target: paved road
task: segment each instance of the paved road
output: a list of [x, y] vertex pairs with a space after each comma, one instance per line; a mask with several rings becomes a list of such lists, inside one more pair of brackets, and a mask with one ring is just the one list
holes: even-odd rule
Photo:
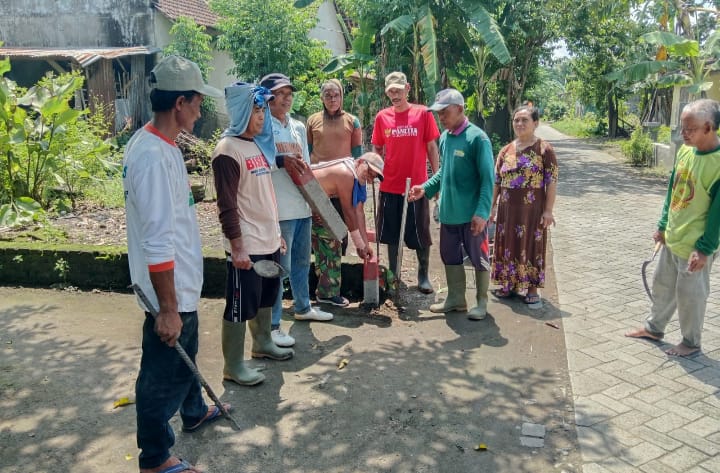
[[[645, 178], [594, 147], [543, 127], [540, 132], [557, 147], [561, 168], [556, 228], [552, 231], [553, 258], [541, 311], [530, 311], [520, 300], [491, 301], [488, 319], [474, 324], [460, 314], [441, 316], [425, 311], [436, 296], [418, 297], [401, 316], [387, 310], [371, 317], [354, 310], [338, 313], [332, 324], [296, 323], [286, 317], [282, 324], [298, 339], [296, 358], [284, 363], [265, 362], [267, 381], [256, 388], [244, 388], [221, 382], [220, 318], [222, 300], [204, 299], [201, 303], [201, 344], [199, 365], [220, 397], [235, 404], [243, 429], [233, 434], [224, 421], [194, 435], [178, 433], [176, 452], [214, 473], [366, 473], [370, 472], [415, 473], [550, 473], [665, 472], [703, 473], [720, 472], [720, 323], [716, 276], [705, 326], [704, 355], [681, 360], [667, 358], [658, 345], [623, 338], [624, 331], [640, 323], [648, 308], [639, 275], [640, 263], [651, 252], [651, 235], [665, 187], [658, 179]], [[133, 408], [112, 409], [114, 399], [132, 395], [139, 354], [140, 317], [133, 297], [120, 294], [0, 288], [0, 470], [4, 473], [67, 471], [73, 473], [137, 471]], [[523, 447], [520, 437], [523, 422], [542, 424], [547, 430], [542, 448]], [[438, 290], [445, 284], [441, 265], [433, 259], [432, 278]], [[404, 266], [408, 281], [415, 281], [412, 254]], [[667, 336], [674, 343], [680, 336], [675, 322]], [[481, 441], [489, 446], [485, 453], [472, 450]], [[344, 357], [350, 362], [342, 371], [336, 366]], [[575, 415], [580, 449], [571, 423]]]
[[[648, 178], [592, 145], [567, 137], [548, 127], [541, 127], [540, 134], [554, 144], [560, 161], [561, 179], [556, 210], [558, 225], [552, 233], [555, 269], [566, 340], [568, 361], [574, 397], [577, 427], [585, 473], [670, 472], [699, 473], [720, 472], [720, 301], [720, 277], [717, 270], [711, 280], [712, 293], [709, 302], [703, 338], [704, 353], [691, 359], [679, 359], [666, 356], [662, 350], [666, 345], [628, 339], [622, 334], [643, 320], [650, 307], [640, 277], [641, 262], [652, 252], [651, 234], [660, 212], [666, 184], [654, 178]], [[676, 318], [667, 329], [666, 341], [675, 344], [681, 339]]]

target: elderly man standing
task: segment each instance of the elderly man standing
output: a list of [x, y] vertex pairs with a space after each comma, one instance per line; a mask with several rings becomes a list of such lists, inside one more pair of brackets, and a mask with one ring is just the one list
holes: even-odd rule
[[172, 346], [179, 341], [194, 362], [198, 349], [198, 304], [203, 281], [203, 259], [194, 201], [189, 190], [189, 181], [182, 154], [174, 141], [181, 131], [191, 132], [200, 112], [203, 96], [222, 97], [222, 92], [205, 84], [198, 65], [178, 56], [169, 56], [162, 59], [151, 72], [151, 100], [153, 120], [136, 132], [126, 146], [123, 162], [123, 186], [125, 194], [128, 252], [131, 281], [138, 285], [158, 311], [156, 319], [150, 313], [150, 308], [138, 301], [145, 314], [142, 339], [142, 354], [136, 388], [137, 444], [140, 449], [139, 462], [140, 473], [199, 471], [170, 453], [175, 437], [169, 422], [179, 408], [184, 431], [195, 431], [222, 414], [216, 406], [208, 407], [203, 398], [200, 384]]
[[[290, 116], [295, 88], [288, 77], [280, 73], [271, 73], [261, 78], [260, 85], [272, 91], [275, 99], [269, 103], [272, 120], [272, 126], [277, 153], [276, 164], [272, 171], [272, 180], [275, 192], [282, 236], [287, 246], [287, 251], [280, 259], [280, 264], [288, 270], [294, 302], [294, 320], [305, 320], [328, 321], [333, 319], [333, 314], [312, 307], [310, 303], [309, 290], [309, 278], [311, 247], [311, 209], [296, 186], [292, 181], [288, 172], [311, 172], [309, 166], [310, 161], [307, 142], [307, 133], [304, 125]], [[272, 338], [277, 345], [283, 347], [293, 346], [296, 341], [279, 328], [282, 312], [282, 289], [272, 307]]]
[[720, 139], [717, 134], [720, 123], [720, 102], [708, 99], [702, 99], [686, 105], [681, 115], [681, 133], [684, 144], [678, 151], [658, 226], [653, 235], [654, 241], [664, 243], [652, 283], [653, 304], [644, 326], [625, 334], [629, 337], [662, 340], [667, 325], [677, 308], [683, 341], [667, 350], [668, 355], [687, 356], [699, 352], [701, 345], [701, 338], [707, 299], [710, 293], [709, 278], [713, 262], [717, 256], [720, 243]]
[[446, 89], [439, 92], [429, 110], [437, 111], [441, 125], [445, 130], [440, 138], [441, 169], [422, 185], [415, 186], [411, 189], [410, 200], [415, 201], [425, 196], [431, 197], [440, 192], [439, 218], [441, 223], [440, 238], [440, 254], [445, 267], [448, 289], [448, 295], [444, 302], [431, 305], [430, 310], [436, 313], [467, 310], [465, 295], [466, 282], [463, 261], [463, 247], [475, 269], [476, 289], [476, 306], [469, 311], [468, 318], [472, 320], [481, 320], [485, 318], [487, 310], [489, 279], [489, 247], [486, 225], [490, 215], [494, 181], [494, 162], [491, 144], [485, 132], [470, 122], [464, 113], [464, 98], [456, 89]]
[[375, 119], [372, 140], [375, 152], [385, 157], [385, 177], [380, 186], [379, 206], [377, 219], [378, 237], [381, 243], [387, 244], [390, 270], [397, 274], [397, 258], [399, 246], [404, 241], [409, 248], [416, 250], [418, 261], [418, 289], [425, 294], [433, 293], [433, 289], [428, 276], [430, 247], [432, 243], [429, 228], [429, 201], [424, 197], [419, 198], [408, 207], [405, 234], [401, 236], [400, 232], [405, 196], [406, 179], [411, 178], [411, 185], [417, 185], [427, 181], [427, 161], [429, 160], [433, 173], [438, 171], [438, 150], [436, 140], [440, 135], [433, 116], [426, 107], [409, 103], [408, 96], [410, 89], [406, 76], [400, 72], [392, 72], [385, 77], [385, 92], [392, 102], [392, 106], [379, 111]]

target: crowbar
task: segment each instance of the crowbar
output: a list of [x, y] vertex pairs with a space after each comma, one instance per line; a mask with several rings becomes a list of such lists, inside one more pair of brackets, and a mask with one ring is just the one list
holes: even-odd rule
[[658, 241], [655, 245], [651, 258], [647, 260], [642, 263], [641, 271], [642, 281], [646, 292], [651, 302], [655, 302], [654, 301], [651, 290], [648, 283], [647, 276], [646, 272], [649, 265], [655, 258], [662, 246], [662, 242]]
[[408, 199], [411, 182], [411, 178], [407, 177], [406, 181], [403, 204], [403, 209], [399, 237], [396, 270], [397, 268], [396, 280], [397, 286], [396, 301], [396, 305], [399, 305], [400, 297], [399, 299], [400, 292], [401, 270], [403, 256], [404, 236], [407, 217]]
[[[176, 341], [174, 346], [180, 357], [203, 387], [207, 393], [226, 419], [228, 419], [236, 430], [241, 430], [238, 422], [234, 419], [214, 392], [179, 342]], [[132, 284], [131, 287], [144, 304], [150, 314], [156, 319], [158, 312], [141, 289], [137, 284]]]

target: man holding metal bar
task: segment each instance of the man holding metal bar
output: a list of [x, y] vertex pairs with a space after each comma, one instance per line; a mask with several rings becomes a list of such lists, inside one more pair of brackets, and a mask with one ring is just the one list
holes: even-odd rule
[[419, 185], [427, 181], [427, 161], [429, 160], [433, 174], [437, 172], [439, 164], [439, 155], [436, 141], [440, 134], [432, 113], [428, 112], [426, 107], [409, 103], [408, 96], [410, 89], [406, 76], [400, 72], [392, 72], [385, 77], [385, 92], [392, 102], [392, 106], [379, 111], [375, 119], [372, 140], [374, 151], [384, 157], [384, 179], [381, 183], [377, 221], [378, 240], [388, 246], [389, 269], [398, 277], [398, 248], [404, 241], [408, 248], [416, 250], [418, 261], [418, 288], [422, 293], [429, 294], [434, 292], [428, 276], [429, 264], [429, 251], [432, 243], [429, 228], [430, 211], [428, 198], [423, 197], [408, 205], [404, 235], [399, 234], [406, 200], [405, 189], [406, 178], [411, 178], [411, 185]]
[[200, 383], [174, 347], [177, 342], [182, 344], [193, 363], [198, 350], [198, 319], [197, 308], [203, 281], [203, 259], [195, 208], [183, 157], [174, 140], [182, 130], [191, 132], [195, 122], [200, 116], [200, 106], [205, 95], [222, 98], [222, 92], [204, 83], [200, 70], [196, 64], [180, 56], [169, 56], [162, 59], [150, 73], [153, 120], [137, 132], [127, 144], [123, 161], [123, 185], [125, 194], [129, 267], [132, 283], [140, 288], [153, 307], [160, 307], [155, 319], [149, 306], [138, 300], [145, 313], [140, 370], [136, 383], [137, 443], [140, 449], [139, 466], [142, 473], [193, 471], [199, 470], [169, 453], [175, 439], [169, 421], [179, 408], [184, 430], [194, 432], [222, 414], [219, 406], [208, 407], [203, 398]]

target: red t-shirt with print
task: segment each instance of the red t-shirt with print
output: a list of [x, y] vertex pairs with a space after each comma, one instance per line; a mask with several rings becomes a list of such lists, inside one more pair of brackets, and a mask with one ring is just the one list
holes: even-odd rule
[[410, 108], [403, 112], [397, 113], [392, 106], [379, 111], [375, 119], [372, 137], [372, 144], [379, 147], [384, 147], [384, 179], [380, 185], [380, 191], [396, 194], [403, 194], [405, 190], [405, 181], [407, 177], [411, 177], [411, 185], [418, 185], [424, 183], [427, 179], [427, 143], [438, 138], [440, 134], [432, 112], [428, 111], [427, 107], [414, 104], [410, 104]]

